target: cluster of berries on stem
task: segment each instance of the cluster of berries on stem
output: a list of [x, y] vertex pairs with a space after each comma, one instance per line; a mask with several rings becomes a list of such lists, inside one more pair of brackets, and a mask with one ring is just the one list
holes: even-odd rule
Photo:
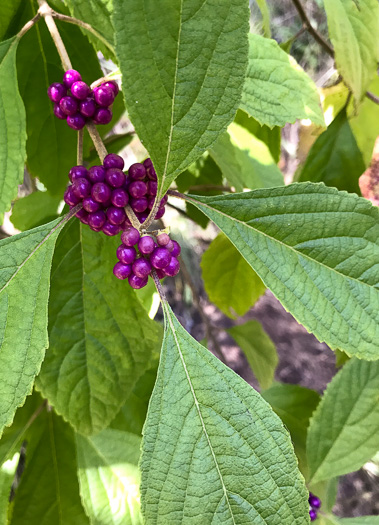
[[128, 227], [121, 235], [122, 244], [117, 248], [117, 257], [119, 261], [114, 267], [113, 272], [116, 277], [123, 280], [127, 278], [131, 287], [135, 289], [140, 289], [147, 285], [149, 275], [155, 271], [159, 279], [169, 276], [173, 277], [179, 273], [180, 265], [178, 258], [181, 250], [179, 243], [171, 239], [167, 233], [158, 233], [154, 239], [152, 235], [145, 234], [141, 236], [139, 231], [133, 227]]
[[57, 118], [67, 121], [68, 126], [75, 130], [79, 130], [83, 128], [89, 119], [95, 124], [108, 124], [112, 119], [112, 111], [110, 109], [119, 90], [117, 83], [113, 81], [108, 81], [96, 87], [92, 90], [86, 83], [82, 81], [82, 77], [78, 71], [71, 69], [64, 73], [63, 82], [51, 84], [48, 89], [48, 96], [54, 103], [54, 113]]
[[311, 522], [316, 520], [317, 518], [317, 513], [321, 506], [321, 500], [311, 492], [310, 492], [308, 501], [309, 503], [309, 510], [310, 520]]

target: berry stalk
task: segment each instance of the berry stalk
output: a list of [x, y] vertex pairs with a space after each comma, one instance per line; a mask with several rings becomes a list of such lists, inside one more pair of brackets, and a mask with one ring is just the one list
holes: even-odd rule
[[71, 62], [64, 44], [62, 40], [52, 15], [53, 11], [52, 10], [45, 0], [38, 0], [39, 8], [39, 12], [44, 19], [61, 59], [62, 64], [64, 71], [68, 70], [72, 68]]

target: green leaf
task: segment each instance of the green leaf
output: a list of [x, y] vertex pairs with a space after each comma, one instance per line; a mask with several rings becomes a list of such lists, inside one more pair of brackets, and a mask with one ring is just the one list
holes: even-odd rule
[[365, 199], [318, 184], [302, 183], [283, 187], [221, 196], [188, 198], [225, 233], [266, 285], [277, 297], [288, 311], [321, 341], [325, 341], [332, 348], [343, 348], [346, 353], [370, 360], [379, 359], [378, 342], [379, 336], [379, 295], [377, 265], [379, 258], [379, 210]]
[[336, 362], [336, 367], [338, 367], [338, 368], [342, 366], [347, 362], [348, 362], [350, 358], [346, 353], [339, 349], [337, 349], [335, 350]]
[[89, 525], [89, 521], [85, 514], [80, 501], [79, 492], [79, 486], [76, 471], [75, 446], [73, 429], [53, 412], [45, 410], [38, 418], [38, 424], [32, 425], [27, 434], [26, 464], [16, 495], [10, 525], [22, 525], [36, 523], [43, 525], [59, 524], [82, 525]]
[[247, 40], [249, 13], [248, 0], [235, 0], [231, 6], [230, 0], [219, 0], [216, 10], [213, 0], [162, 0], [158, 2], [144, 2], [142, 6], [140, 0], [114, 0], [114, 23], [116, 35], [116, 51], [123, 76], [123, 92], [130, 117], [140, 138], [150, 155], [158, 174], [161, 194], [165, 192], [175, 178], [207, 150], [233, 119], [240, 100], [247, 60]]
[[306, 439], [309, 420], [320, 400], [319, 394], [314, 391], [298, 385], [276, 383], [268, 389], [262, 392], [262, 396], [271, 406], [276, 413], [281, 419], [290, 433], [296, 454], [298, 458], [301, 471], [307, 478], [308, 469], [306, 455]]
[[377, 70], [379, 30], [379, 8], [377, 0], [330, 0], [324, 0], [328, 20], [329, 34], [335, 50], [335, 58], [338, 70], [358, 101], [362, 98]]
[[147, 525], [154, 523], [199, 523], [199, 511], [203, 525], [220, 523], [237, 525], [251, 523], [291, 525], [308, 524], [307, 493], [303, 479], [299, 473], [288, 434], [278, 418], [258, 393], [190, 336], [178, 322], [167, 303], [163, 303], [165, 318], [165, 334], [157, 380], [150, 403], [143, 437], [141, 465], [142, 474], [141, 491], [142, 510]]
[[261, 389], [268, 389], [274, 380], [274, 375], [278, 362], [278, 357], [274, 343], [263, 329], [262, 325], [258, 321], [252, 320], [241, 325], [235, 326], [227, 330], [229, 334], [233, 337], [246, 356], [250, 366], [254, 373], [260, 385]]
[[3, 0], [0, 4], [0, 41], [2, 41], [7, 34], [9, 26], [14, 18], [21, 4], [22, 0]]
[[16, 66], [16, 53], [19, 40], [16, 36], [10, 39], [0, 43], [0, 160], [0, 223], [2, 223], [4, 212], [10, 210], [11, 202], [17, 195], [18, 184], [22, 184], [25, 158], [26, 131], [25, 112], [23, 103], [18, 90]]
[[223, 134], [213, 146], [210, 151], [214, 159], [222, 171], [224, 175], [235, 188], [239, 191], [243, 188], [256, 189], [284, 185], [283, 175], [273, 159], [269, 150], [265, 143], [261, 141], [251, 134], [243, 127], [233, 123], [228, 127], [228, 132]]
[[262, 16], [262, 27], [264, 32], [264, 36], [267, 38], [271, 38], [270, 19], [270, 14], [268, 6], [266, 0], [257, 0], [257, 4], [261, 12]]
[[82, 501], [92, 525], [143, 525], [142, 517], [140, 513], [139, 494], [139, 488], [140, 476], [138, 466], [141, 438], [133, 434], [113, 429], [106, 429], [96, 436], [90, 437], [77, 436], [78, 471]]
[[114, 277], [112, 269], [117, 260], [116, 251], [119, 239], [97, 234], [75, 220], [64, 231], [58, 240], [52, 267], [51, 298], [49, 305], [49, 330], [50, 346], [37, 381], [37, 386], [59, 414], [71, 423], [78, 432], [88, 434], [98, 432], [107, 426], [121, 408], [136, 382], [149, 365], [152, 350], [158, 342], [157, 325], [148, 318], [133, 289]]
[[0, 381], [1, 387], [0, 410], [0, 435], [4, 428], [12, 422], [16, 409], [24, 403], [25, 399], [31, 392], [35, 376], [39, 371], [48, 344], [47, 327], [47, 306], [48, 300], [51, 262], [56, 239], [67, 218], [63, 218], [18, 235], [0, 241]]
[[356, 193], [360, 195], [359, 183], [358, 182], [359, 178], [365, 170], [365, 164], [361, 152], [358, 147], [347, 118], [345, 108], [337, 116], [326, 130], [319, 136], [309, 152], [307, 159], [298, 178], [299, 182], [309, 181], [316, 182], [323, 182], [327, 185], [337, 187], [338, 189]]
[[283, 51], [275, 41], [255, 34], [249, 34], [249, 63], [243, 92], [241, 108], [261, 123], [270, 126], [283, 126], [287, 123], [293, 123], [298, 119], [309, 119], [316, 124], [324, 126], [324, 119], [316, 86], [310, 78], [302, 69], [293, 58]]
[[19, 453], [15, 453], [13, 457], [0, 466], [0, 525], [8, 525], [9, 498], [10, 496], [11, 488], [15, 475], [17, 467], [19, 460]]
[[362, 516], [364, 517], [348, 518], [342, 518], [344, 519], [339, 518], [338, 524], [343, 525], [379, 525], [379, 516]]
[[53, 196], [46, 192], [37, 191], [15, 202], [12, 209], [11, 221], [16, 228], [21, 231], [27, 230], [57, 218], [58, 214], [58, 208], [63, 199], [59, 196]]
[[212, 242], [209, 247], [204, 253], [201, 261], [202, 275], [205, 289], [211, 301], [222, 311], [229, 317], [234, 318], [238, 316], [242, 316], [253, 306], [260, 296], [264, 293], [265, 287], [258, 275], [252, 269], [234, 246], [225, 235], [219, 234]]
[[379, 362], [367, 362], [353, 359], [344, 365], [328, 386], [320, 403], [311, 420], [307, 442], [307, 452], [311, 478], [315, 482], [348, 473], [358, 469], [379, 450], [379, 409], [378, 402], [379, 380]]
[[[17, 67], [19, 74], [19, 81], [20, 91], [25, 104], [27, 119], [27, 166], [32, 175], [39, 178], [52, 195], [62, 195], [68, 182], [68, 173], [71, 167], [76, 164], [76, 150], [77, 134], [65, 122], [56, 118], [53, 113], [53, 104], [47, 97], [47, 88], [52, 83], [61, 81], [63, 74], [59, 57], [45, 23], [36, 25], [22, 38], [17, 55]], [[80, 71], [84, 81], [91, 83], [102, 74], [95, 51], [78, 27], [71, 24], [60, 23], [59, 30], [66, 46], [74, 68]], [[35, 13], [35, 5], [25, 1], [25, 21], [31, 18]]]

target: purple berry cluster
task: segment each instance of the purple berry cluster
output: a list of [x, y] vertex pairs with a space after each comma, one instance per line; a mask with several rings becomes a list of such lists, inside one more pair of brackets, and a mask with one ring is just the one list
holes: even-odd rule
[[316, 496], [312, 493], [310, 491], [308, 502], [309, 500], [309, 510], [310, 520], [311, 522], [316, 520], [317, 518], [317, 511], [320, 509], [321, 505], [321, 500]]
[[92, 119], [95, 124], [108, 124], [112, 119], [112, 112], [110, 108], [119, 90], [117, 83], [113, 81], [108, 81], [93, 89], [93, 90], [83, 81], [79, 72], [75, 70], [68, 70], [64, 74], [62, 83], [54, 83], [49, 86], [48, 91], [48, 96], [54, 103], [54, 113], [57, 118], [67, 121], [68, 126], [75, 130], [79, 130], [84, 127], [88, 119]]
[[149, 235], [144, 235], [141, 237], [139, 231], [133, 227], [128, 227], [121, 235], [122, 244], [117, 248], [117, 257], [119, 261], [114, 267], [113, 272], [116, 277], [122, 280], [127, 278], [130, 286], [135, 289], [140, 289], [147, 285], [149, 276], [154, 268], [160, 280], [167, 276], [173, 276], [177, 275], [180, 269], [180, 264], [178, 258], [181, 251], [180, 245], [175, 241], [170, 239], [168, 233], [161, 233], [157, 235], [155, 239]]

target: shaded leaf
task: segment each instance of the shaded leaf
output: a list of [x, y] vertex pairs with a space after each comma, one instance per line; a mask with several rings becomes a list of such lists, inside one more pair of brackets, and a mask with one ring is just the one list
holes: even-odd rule
[[308, 118], [316, 124], [324, 126], [324, 119], [316, 86], [310, 78], [302, 69], [293, 58], [283, 51], [275, 41], [255, 34], [249, 34], [249, 63], [242, 96], [241, 108], [261, 123], [270, 126], [283, 126], [287, 123], [294, 123], [297, 119]]
[[262, 325], [258, 321], [252, 320], [240, 325], [227, 329], [228, 333], [233, 337], [246, 356], [250, 366], [259, 382], [261, 389], [265, 389], [269, 388], [273, 381], [276, 368], [278, 364], [278, 357], [274, 343], [263, 329]]
[[353, 359], [345, 365], [328, 386], [318, 407], [311, 420], [307, 441], [307, 452], [311, 479], [315, 482], [341, 475], [358, 469], [379, 450], [379, 409], [378, 402], [379, 380], [379, 362], [366, 362]]
[[240, 100], [247, 59], [247, 40], [249, 12], [247, 0], [235, 0], [232, 5], [228, 0], [218, 1], [216, 10], [213, 0], [196, 1], [188, 0], [163, 0], [159, 2], [144, 2], [141, 7], [140, 0], [114, 0], [114, 14], [113, 21], [116, 33], [116, 51], [123, 76], [123, 91], [127, 108], [138, 135], [149, 152], [158, 174], [162, 194], [166, 191], [174, 179], [208, 149], [232, 120]]
[[264, 36], [267, 38], [271, 38], [270, 19], [270, 14], [266, 0], [257, 0], [257, 4], [261, 12], [262, 16], [262, 27], [264, 32]]
[[59, 196], [53, 196], [46, 192], [36, 191], [27, 196], [17, 200], [13, 205], [12, 212], [10, 219], [14, 226], [16, 228], [21, 231], [27, 230], [57, 218], [58, 214], [58, 208], [63, 199]]
[[0, 223], [2, 223], [4, 212], [10, 210], [11, 202], [17, 195], [18, 184], [22, 183], [24, 171], [26, 135], [25, 109], [18, 90], [16, 66], [16, 53], [19, 41], [18, 37], [14, 37], [10, 39], [0, 43], [0, 160]]
[[142, 473], [141, 500], [146, 525], [153, 523], [196, 523], [201, 509], [201, 523], [205, 525], [217, 523], [234, 524], [255, 523], [299, 525], [308, 523], [308, 495], [302, 478], [299, 473], [288, 435], [279, 419], [262, 399], [259, 394], [191, 337], [178, 322], [167, 303], [163, 303], [165, 315], [165, 334], [157, 380], [149, 406], [142, 447], [141, 469]]
[[221, 196], [189, 198], [191, 202], [201, 209], [229, 238], [251, 266], [291, 314], [320, 340], [326, 342], [333, 348], [343, 348], [348, 355], [355, 355], [368, 360], [378, 359], [379, 315], [378, 263], [379, 257], [379, 210], [365, 199], [318, 184], [302, 183], [283, 187]]
[[272, 129], [266, 125], [262, 125], [252, 117], [250, 117], [244, 110], [238, 109], [234, 122], [239, 125], [245, 128], [258, 139], [266, 144], [276, 164], [279, 162], [281, 150], [281, 128], [275, 125]]
[[9, 512], [9, 500], [10, 496], [11, 488], [15, 475], [19, 459], [19, 455], [17, 452], [11, 459], [7, 460], [4, 464], [0, 466], [0, 525], [6, 525], [10, 522], [8, 520]]
[[258, 299], [265, 291], [265, 287], [261, 280], [225, 235], [219, 234], [212, 242], [209, 247], [204, 253], [201, 261], [202, 275], [205, 289], [211, 301], [222, 311], [229, 317], [243, 316], [255, 303]]
[[22, 0], [3, 0], [0, 4], [0, 42], [7, 36], [8, 29], [18, 10], [21, 4]]

